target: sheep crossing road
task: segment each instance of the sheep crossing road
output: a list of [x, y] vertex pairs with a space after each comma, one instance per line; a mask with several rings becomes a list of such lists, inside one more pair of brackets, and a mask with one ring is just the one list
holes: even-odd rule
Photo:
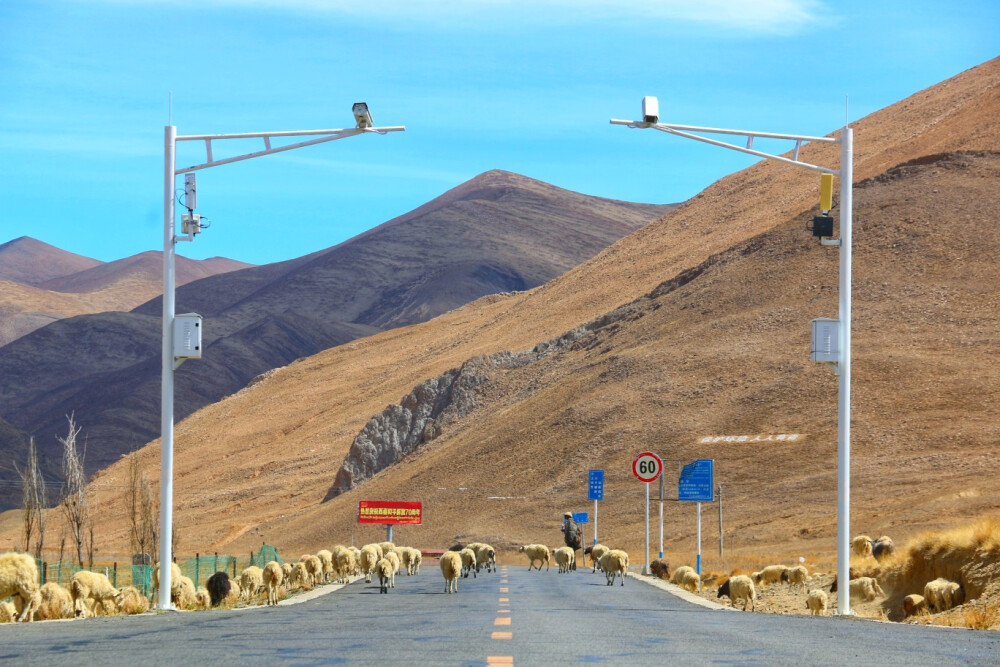
[[236, 665], [309, 664], [414, 664], [455, 665], [650, 664], [849, 664], [859, 659], [884, 664], [996, 664], [1000, 659], [1000, 633], [888, 624], [852, 619], [787, 616], [723, 611], [697, 606], [629, 577], [624, 586], [606, 586], [605, 577], [582, 568], [570, 573], [528, 571], [526, 567], [501, 567], [499, 572], [460, 579], [458, 594], [446, 595], [438, 568], [425, 568], [419, 576], [401, 577], [388, 595], [380, 595], [378, 582], [359, 582], [295, 605], [234, 610], [0, 625], [0, 660], [5, 664], [164, 664], [191, 663]]

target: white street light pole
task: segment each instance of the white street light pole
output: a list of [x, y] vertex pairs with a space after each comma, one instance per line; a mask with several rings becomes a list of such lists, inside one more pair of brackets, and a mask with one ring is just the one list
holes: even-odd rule
[[[366, 103], [356, 103], [352, 108], [357, 124], [354, 128], [231, 134], [178, 136], [174, 125], [165, 126], [164, 215], [164, 247], [161, 381], [161, 452], [160, 545], [159, 562], [161, 566], [157, 609], [172, 609], [170, 594], [172, 551], [173, 448], [174, 422], [174, 371], [184, 359], [176, 355], [173, 326], [175, 319], [175, 272], [176, 242], [193, 240], [198, 231], [187, 230], [184, 236], [176, 236], [175, 199], [175, 179], [177, 175], [367, 133], [384, 134], [391, 132], [405, 131], [405, 126], [374, 127]], [[265, 149], [238, 156], [217, 160], [213, 159], [212, 142], [223, 140], [261, 138]], [[206, 150], [206, 162], [180, 169], [176, 169], [176, 144], [181, 141], [204, 141]], [[272, 147], [271, 139], [287, 137], [317, 137], [288, 145]]]
[[[612, 119], [609, 123], [634, 128], [650, 128], [690, 139], [835, 176], [840, 176], [840, 240], [821, 238], [821, 244], [840, 246], [839, 291], [839, 354], [834, 366], [839, 378], [838, 393], [838, 525], [837, 543], [838, 615], [851, 615], [849, 589], [850, 527], [850, 417], [851, 347], [851, 289], [853, 181], [853, 130], [847, 125], [842, 129], [840, 138], [771, 133], [659, 123], [658, 103], [656, 98], [648, 97], [643, 99], [643, 121], [633, 121]], [[809, 142], [841, 144], [840, 170], [811, 164], [799, 160], [799, 152], [802, 145]], [[752, 149], [754, 138], [791, 140], [796, 142], [791, 158]], [[692, 133], [744, 136], [747, 141], [745, 147], [699, 135]]]

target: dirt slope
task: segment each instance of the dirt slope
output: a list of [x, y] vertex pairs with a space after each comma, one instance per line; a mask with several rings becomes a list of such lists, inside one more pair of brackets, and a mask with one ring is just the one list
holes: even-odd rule
[[[526, 540], [558, 542], [558, 517], [564, 510], [587, 511], [584, 483], [587, 467], [608, 469], [608, 499], [601, 506], [601, 539], [637, 550], [641, 527], [641, 486], [626, 471], [635, 453], [649, 446], [668, 458], [716, 457], [719, 462], [731, 526], [744, 550], [832, 552], [835, 515], [835, 378], [827, 369], [807, 361], [809, 319], [836, 315], [836, 253], [815, 243], [802, 228], [818, 197], [816, 175], [780, 165], [760, 164], [721, 180], [691, 201], [568, 273], [526, 294], [489, 297], [421, 324], [358, 340], [290, 365], [228, 399], [200, 410], [178, 426], [175, 487], [181, 550], [241, 549], [264, 540], [295, 553], [337, 541], [366, 541], [385, 533], [381, 528], [354, 528], [354, 512], [361, 497], [424, 500], [426, 524], [399, 530], [400, 541], [431, 547], [471, 534], [507, 547]], [[996, 232], [981, 223], [997, 182], [996, 154], [949, 155], [898, 166], [926, 155], [1000, 149], [1000, 61], [994, 60], [856, 122], [854, 524], [859, 532], [899, 534], [1000, 507], [996, 482], [996, 357]], [[424, 381], [479, 355], [527, 349], [611, 312], [571, 346], [520, 369], [492, 374], [476, 411], [448, 427], [424, 449], [351, 492], [321, 504], [352, 440], [368, 419]], [[124, 523], [115, 519], [125, 467], [119, 462], [92, 482], [106, 517], [97, 538], [109, 545], [124, 544]], [[711, 450], [696, 445], [700, 435], [800, 433], [801, 439], [768, 445], [734, 443]], [[693, 507], [668, 505], [668, 535], [692, 549]], [[802, 159], [836, 165], [837, 147], [806, 146]], [[155, 477], [160, 453], [155, 442], [137, 454]]]

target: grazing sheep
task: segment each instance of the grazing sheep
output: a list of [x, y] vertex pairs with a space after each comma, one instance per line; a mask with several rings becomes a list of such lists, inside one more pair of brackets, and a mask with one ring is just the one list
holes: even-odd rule
[[589, 554], [591, 556], [591, 560], [593, 567], [592, 573], [596, 573], [598, 567], [598, 563], [601, 557], [611, 549], [604, 544], [598, 544], [588, 547], [584, 551], [584, 557]]
[[772, 565], [764, 568], [758, 572], [754, 572], [751, 577], [757, 586], [781, 582], [785, 573], [789, 568], [784, 565]]
[[283, 579], [286, 581], [290, 579], [293, 568], [293, 564], [286, 562], [281, 565], [283, 573]]
[[314, 555], [311, 555], [304, 561], [306, 569], [310, 579], [314, 585], [318, 585], [322, 582], [324, 575], [324, 571], [322, 562], [320, 558]]
[[105, 600], [111, 600], [117, 605], [123, 596], [117, 589], [112, 586], [106, 575], [83, 570], [74, 574], [70, 582], [70, 590], [74, 616], [86, 618], [89, 612], [91, 616], [95, 615], [96, 605], [101, 603]]
[[356, 570], [358, 566], [355, 558], [354, 551], [349, 549], [344, 549], [336, 553], [337, 565], [337, 569], [341, 576], [340, 582], [345, 584], [349, 583], [351, 574]]
[[262, 573], [262, 580], [267, 592], [267, 599], [266, 606], [277, 605], [279, 598], [279, 588], [283, 581], [284, 574], [281, 566], [275, 561], [270, 561], [264, 567]]
[[141, 591], [133, 586], [128, 586], [120, 589], [122, 596], [121, 600], [118, 604], [118, 611], [123, 614], [128, 615], [132, 615], [144, 613], [149, 610], [149, 600]]
[[0, 554], [0, 598], [15, 597], [15, 607], [22, 607], [17, 621], [31, 621], [41, 601], [39, 593], [39, 578], [37, 566], [33, 557], [26, 553], [9, 552]]
[[13, 603], [4, 601], [0, 601], [0, 623], [14, 622], [17, 617], [17, 612]]
[[359, 562], [362, 574], [365, 574], [365, 583], [371, 583], [372, 575], [375, 571], [376, 564], [382, 557], [378, 554], [378, 545], [366, 545], [361, 550], [361, 557]]
[[490, 544], [479, 544], [475, 551], [477, 561], [476, 566], [477, 573], [481, 568], [485, 568], [488, 573], [496, 571], [495, 550]]
[[194, 599], [196, 608], [202, 610], [210, 609], [211, 603], [210, 595], [205, 587], [198, 587], [195, 593]]
[[685, 565], [677, 568], [674, 572], [670, 580], [674, 585], [680, 585], [685, 575], [690, 572], [695, 572], [694, 568]]
[[287, 587], [290, 589], [299, 588], [308, 590], [312, 588], [312, 584], [309, 576], [305, 562], [294, 563], [291, 574], [287, 582]]
[[73, 617], [73, 601], [69, 590], [55, 582], [48, 582], [41, 587], [39, 592], [40, 598], [40, 604], [36, 612], [36, 620], [53, 620]]
[[798, 586], [805, 586], [809, 578], [808, 569], [803, 565], [799, 565], [788, 569], [781, 574], [780, 580], [789, 584], [790, 590]]
[[448, 551], [441, 556], [440, 563], [440, 568], [445, 580], [445, 593], [457, 592], [458, 588], [458, 580], [460, 576], [462, 568], [462, 562], [460, 554], [452, 551]]
[[225, 597], [225, 602], [230, 605], [236, 605], [242, 598], [242, 592], [238, 581], [234, 579], [229, 579], [230, 587], [229, 593]]
[[[170, 563], [170, 573], [171, 587], [173, 587], [182, 575], [179, 566], [175, 563]], [[153, 571], [153, 588], [159, 591], [160, 573], [159, 564]]]
[[826, 592], [820, 589], [815, 589], [809, 592], [806, 602], [806, 608], [811, 611], [811, 615], [825, 615], [828, 604], [828, 597]]
[[171, 598], [173, 603], [180, 609], [189, 609], [197, 607], [196, 588], [192, 579], [182, 575], [176, 584], [172, 584], [171, 589]]
[[943, 578], [939, 578], [925, 584], [924, 596], [929, 610], [933, 613], [945, 611], [963, 603], [965, 598], [964, 589], [960, 584]]
[[[241, 598], [248, 602], [262, 591], [264, 586], [263, 575], [263, 569], [257, 566], [249, 566], [242, 571], [240, 575], [239, 581], [241, 592]], [[304, 564], [300, 562], [296, 566], [297, 569], [300, 565], [305, 568]]]
[[927, 613], [928, 609], [927, 599], [923, 596], [915, 594], [905, 596], [902, 602], [902, 610], [904, 617], [908, 617], [914, 615], [922, 613]]
[[463, 577], [467, 578], [471, 572], [475, 579], [476, 575], [476, 571], [477, 561], [475, 552], [471, 548], [466, 547], [459, 552], [462, 564], [461, 572]]
[[670, 580], [670, 570], [668, 562], [659, 559], [655, 559], [650, 562], [649, 566], [650, 574], [655, 577], [664, 580]]
[[617, 575], [621, 577], [621, 585], [624, 586], [624, 579], [627, 572], [629, 562], [629, 558], [627, 553], [621, 550], [614, 549], [607, 552], [602, 556], [599, 562], [600, 569], [605, 573], [608, 586], [612, 586]]
[[570, 572], [575, 560], [575, 551], [570, 547], [566, 546], [555, 549], [552, 553], [554, 559], [558, 566], [558, 573], [566, 573]]
[[700, 589], [701, 583], [700, 574], [699, 576], [694, 570], [684, 573], [681, 579], [679, 585], [683, 588], [691, 592], [695, 592]]
[[872, 544], [872, 554], [875, 559], [880, 562], [894, 554], [896, 550], [895, 544], [891, 538], [887, 536], [881, 536]]
[[853, 538], [851, 542], [852, 552], [859, 557], [865, 557], [872, 554], [872, 539], [865, 535], [860, 535]]
[[391, 581], [393, 577], [393, 566], [391, 561], [387, 558], [381, 558], [376, 564], [375, 568], [380, 584], [380, 593], [388, 593], [388, 589], [391, 587]]
[[[885, 594], [875, 579], [871, 577], [860, 577], [849, 581], [849, 596], [852, 600], [856, 598], [866, 602], [874, 600], [878, 596], [885, 596]], [[835, 577], [829, 592], [838, 592], [838, 582]]]
[[227, 573], [223, 571], [219, 571], [210, 576], [206, 583], [206, 588], [209, 592], [210, 602], [213, 607], [218, 606], [221, 602], [227, 598], [231, 589], [231, 582]]
[[334, 565], [332, 552], [328, 550], [321, 550], [316, 553], [316, 557], [320, 560], [322, 567], [322, 578], [324, 583], [328, 583], [332, 580]]
[[541, 571], [541, 563], [545, 562], [547, 572], [550, 566], [550, 552], [547, 546], [538, 544], [523, 545], [519, 548], [519, 552], [523, 552], [529, 559], [529, 571], [531, 570], [534, 563], [537, 559], [539, 562], [538, 570]]
[[718, 589], [717, 597], [720, 598], [724, 595], [728, 597], [734, 609], [737, 602], [743, 601], [743, 610], [746, 611], [748, 604], [754, 611], [756, 592], [753, 581], [750, 577], [743, 575], [739, 575], [728, 578]]

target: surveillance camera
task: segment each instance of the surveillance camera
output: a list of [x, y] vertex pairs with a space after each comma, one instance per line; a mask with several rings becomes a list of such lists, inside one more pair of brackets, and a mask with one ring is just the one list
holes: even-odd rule
[[353, 104], [352, 111], [357, 123], [357, 128], [362, 129], [368, 128], [373, 126], [373, 121], [370, 113], [367, 104], [363, 102]]
[[658, 123], [659, 114], [658, 107], [658, 99], [653, 96], [647, 96], [642, 98], [642, 110], [643, 122], [648, 123]]

